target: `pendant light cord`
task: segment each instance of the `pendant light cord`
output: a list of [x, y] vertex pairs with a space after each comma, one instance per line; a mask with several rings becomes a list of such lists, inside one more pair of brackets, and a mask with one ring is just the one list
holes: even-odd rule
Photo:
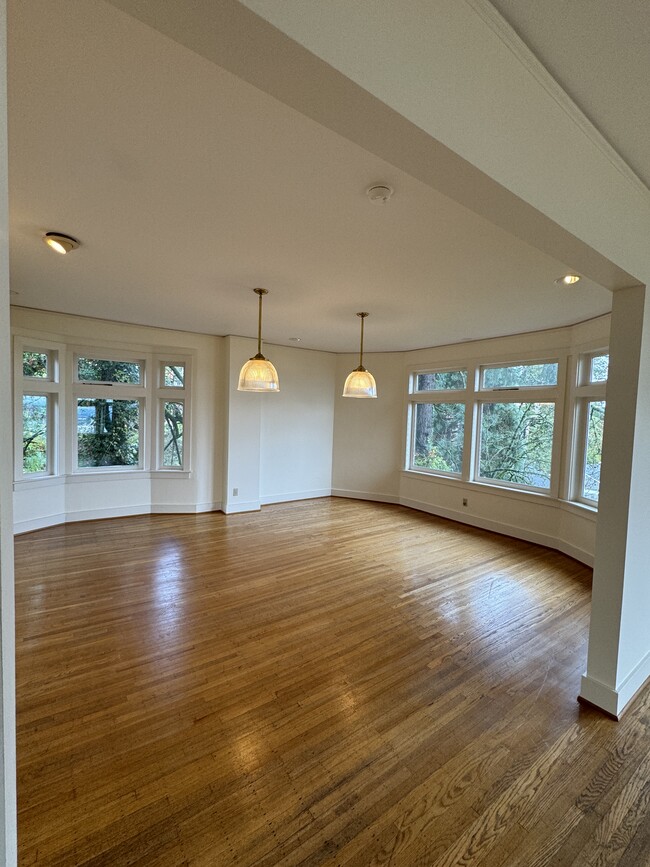
[[360, 366], [356, 369], [362, 371], [366, 369], [363, 366], [363, 352], [364, 330], [364, 321], [368, 314], [367, 312], [360, 312], [357, 314], [361, 319], [360, 351], [359, 365]]
[[262, 360], [266, 360], [261, 352], [262, 336], [262, 303], [263, 295], [267, 294], [268, 290], [261, 288], [255, 288], [253, 291], [258, 295], [259, 299], [258, 322], [258, 341], [257, 354], [254, 358]]

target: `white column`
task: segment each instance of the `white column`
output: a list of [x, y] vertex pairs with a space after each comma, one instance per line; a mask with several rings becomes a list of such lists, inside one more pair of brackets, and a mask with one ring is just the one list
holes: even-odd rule
[[614, 293], [610, 345], [610, 370], [608, 384], [592, 605], [587, 672], [582, 679], [581, 696], [617, 717], [650, 675], [650, 299], [645, 287], [632, 287]]
[[12, 492], [12, 450], [9, 445], [13, 438], [12, 426], [11, 367], [11, 352], [9, 322], [8, 220], [7, 185], [7, 117], [6, 84], [7, 55], [6, 46], [6, 1], [0, 0], [0, 370], [5, 373], [0, 379], [0, 405], [5, 409], [0, 414], [0, 439], [6, 446], [0, 450], [0, 674], [1, 688], [0, 711], [0, 736], [2, 740], [2, 760], [0, 772], [0, 863], [9, 867], [17, 862], [15, 703], [15, 663], [13, 545]]

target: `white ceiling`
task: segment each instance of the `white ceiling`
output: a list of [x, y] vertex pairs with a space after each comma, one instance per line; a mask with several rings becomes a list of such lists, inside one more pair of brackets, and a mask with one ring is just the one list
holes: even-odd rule
[[[265, 340], [282, 344], [297, 336], [305, 347], [338, 351], [355, 350], [358, 338], [357, 310], [368, 309], [367, 351], [406, 349], [569, 324], [609, 311], [611, 293], [587, 280], [568, 290], [553, 283], [566, 267], [413, 178], [101, 0], [10, 0], [9, 41], [11, 274], [14, 304], [212, 334], [256, 334], [256, 299], [250, 290], [259, 284], [271, 290], [265, 302]], [[66, 258], [51, 253], [39, 239], [44, 231], [62, 231], [80, 238], [83, 246]], [[384, 207], [370, 204], [363, 191], [378, 180], [395, 186], [395, 197]]]

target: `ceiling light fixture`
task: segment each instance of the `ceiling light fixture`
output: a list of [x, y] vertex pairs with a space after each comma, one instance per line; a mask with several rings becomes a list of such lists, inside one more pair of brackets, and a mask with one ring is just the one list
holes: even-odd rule
[[273, 364], [261, 354], [262, 332], [262, 301], [263, 295], [268, 294], [268, 290], [259, 287], [253, 290], [259, 297], [258, 330], [258, 349], [257, 354], [247, 361], [243, 366], [240, 373], [238, 385], [238, 391], [263, 392], [279, 392], [279, 380], [277, 372]]
[[558, 278], [555, 282], [558, 284], [567, 285], [571, 285], [575, 284], [580, 281], [581, 277], [576, 274], [570, 273]]
[[359, 366], [352, 371], [346, 379], [342, 397], [367, 398], [377, 398], [377, 389], [375, 380], [373, 376], [363, 365], [363, 352], [364, 320], [369, 314], [365, 312], [356, 313], [361, 319], [360, 353], [359, 362]]
[[366, 191], [366, 195], [373, 204], [385, 204], [392, 196], [394, 192], [393, 188], [385, 184], [373, 184]]
[[53, 232], [48, 232], [43, 237], [43, 241], [52, 249], [58, 253], [62, 254], [66, 254], [80, 246], [80, 242], [76, 239], [70, 236]]

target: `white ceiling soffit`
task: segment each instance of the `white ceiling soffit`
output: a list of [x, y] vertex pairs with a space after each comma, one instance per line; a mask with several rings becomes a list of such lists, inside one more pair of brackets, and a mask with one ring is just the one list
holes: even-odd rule
[[[611, 308], [611, 294], [588, 278], [568, 289], [553, 283], [575, 261], [563, 261], [525, 243], [427, 184], [140, 22], [99, 0], [9, 2], [11, 280], [20, 305], [117, 320], [217, 334], [256, 334], [256, 300], [250, 289], [261, 284], [271, 291], [265, 303], [264, 340], [282, 344], [299, 335], [302, 347], [354, 352], [358, 339], [355, 311], [368, 309], [367, 350], [399, 350], [559, 326], [602, 314]], [[83, 245], [68, 257], [55, 256], [39, 240], [44, 231], [62, 231], [79, 237]], [[396, 195], [385, 205], [372, 205], [365, 196], [366, 187], [377, 181], [393, 185]], [[607, 285], [619, 279], [598, 256], [589, 263]], [[549, 248], [561, 249], [561, 240], [545, 225]], [[248, 33], [242, 32], [239, 47], [245, 57]], [[454, 183], [477, 186], [459, 177]]]
[[646, 0], [546, 0], [542, 3], [518, 0], [491, 0], [492, 4], [509, 23], [560, 85], [648, 187], [650, 183], [650, 5]]

